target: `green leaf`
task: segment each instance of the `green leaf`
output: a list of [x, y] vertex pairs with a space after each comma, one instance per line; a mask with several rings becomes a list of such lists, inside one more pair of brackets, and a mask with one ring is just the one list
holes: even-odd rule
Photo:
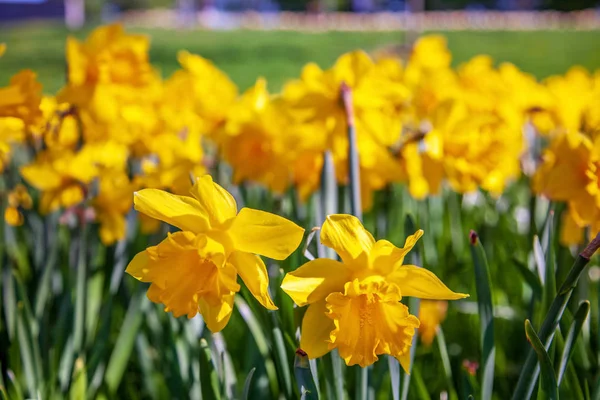
[[253, 367], [248, 374], [245, 380], [243, 388], [242, 396], [242, 400], [249, 400], [249, 397], [252, 380], [254, 374], [256, 370], [256, 367]]
[[397, 359], [391, 356], [387, 356], [389, 373], [390, 373], [390, 379], [392, 391], [392, 400], [399, 400], [400, 396], [400, 367], [399, 363]]
[[111, 354], [105, 373], [105, 382], [110, 394], [115, 394], [122, 379], [135, 343], [135, 339], [143, 321], [144, 313], [149, 304], [149, 300], [145, 297], [145, 288], [140, 284], [136, 293], [130, 301], [124, 321]]
[[219, 377], [216, 368], [212, 361], [212, 356], [210, 347], [205, 339], [203, 337], [200, 341], [200, 376], [202, 395], [203, 399], [217, 400], [221, 398]]
[[475, 278], [480, 326], [480, 343], [482, 354], [481, 363], [482, 367], [481, 400], [488, 400], [492, 398], [494, 378], [495, 358], [494, 327], [494, 312], [492, 300], [492, 289], [489, 268], [486, 255], [482, 245], [476, 233], [472, 230], [470, 234], [471, 252], [472, 257], [475, 267]]
[[540, 390], [538, 394], [538, 398], [551, 400], [558, 399], [558, 389], [557, 382], [550, 358], [545, 348], [537, 334], [533, 328], [529, 320], [525, 320], [525, 330], [527, 338], [537, 355], [541, 370], [541, 375]]
[[548, 217], [544, 231], [543, 238], [543, 245], [545, 257], [545, 271], [543, 297], [543, 310], [546, 312], [550, 307], [552, 302], [556, 295], [556, 286], [555, 249], [553, 237], [554, 237], [554, 213], [552, 210]]
[[575, 313], [573, 321], [569, 329], [565, 342], [558, 370], [557, 383], [559, 387], [563, 378], [570, 358], [574, 350], [576, 341], [589, 312], [590, 308], [590, 301], [583, 301]]
[[86, 400], [87, 378], [86, 370], [84, 362], [82, 358], [78, 358], [75, 362], [73, 377], [73, 382], [70, 389], [69, 394], [69, 400]]
[[235, 303], [236, 307], [249, 329], [262, 357], [269, 382], [270, 388], [274, 396], [278, 391], [278, 386], [277, 373], [269, 349], [268, 341], [261, 327], [259, 322], [244, 299], [239, 295], [235, 297]]
[[296, 353], [294, 364], [294, 373], [301, 400], [317, 400], [319, 397], [317, 388], [311, 372], [308, 357], [303, 351], [299, 350]]
[[543, 287], [538, 275], [530, 269], [523, 263], [515, 258], [513, 258], [513, 264], [517, 269], [523, 278], [527, 283], [532, 290], [534, 295], [538, 299], [542, 299]]
[[444, 334], [440, 324], [437, 330], [436, 335], [436, 339], [438, 346], [440, 356], [444, 370], [445, 375], [450, 399], [454, 400], [458, 398], [454, 385], [451, 366], [447, 348]]
[[271, 313], [273, 324], [272, 334], [274, 345], [274, 357], [280, 377], [286, 399], [292, 397], [292, 381], [289, 367], [290, 363], [289, 363], [284, 340], [282, 332], [279, 326], [279, 322], [275, 313]]

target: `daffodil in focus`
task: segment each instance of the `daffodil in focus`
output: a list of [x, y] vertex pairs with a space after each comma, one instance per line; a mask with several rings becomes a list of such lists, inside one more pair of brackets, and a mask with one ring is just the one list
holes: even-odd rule
[[140, 281], [151, 283], [147, 295], [152, 302], [164, 304], [166, 312], [171, 312], [177, 317], [185, 315], [190, 319], [200, 312], [212, 333], [222, 330], [229, 320], [233, 309], [234, 296], [241, 289], [236, 279], [239, 275], [255, 298], [266, 308], [272, 310], [277, 309], [268, 292], [268, 275], [266, 267], [259, 254], [277, 260], [285, 259], [296, 249], [302, 239], [303, 229], [286, 219], [269, 213], [244, 207], [238, 214], [235, 199], [207, 175], [198, 178], [191, 190], [192, 197], [175, 195], [156, 189], [145, 189], [134, 193], [134, 207], [140, 212], [178, 227], [181, 231], [171, 234], [159, 244], [137, 254], [125, 271]]
[[452, 300], [464, 298], [469, 295], [452, 292], [431, 271], [412, 265], [403, 265], [404, 258], [424, 232], [420, 230], [408, 237], [403, 248], [398, 248], [386, 240], [376, 241], [354, 215], [329, 215], [321, 230], [321, 243], [335, 250], [342, 260], [320, 259], [313, 260], [286, 275], [282, 283], [282, 288], [298, 306], [308, 305], [302, 324], [300, 347], [312, 358], [319, 358], [336, 347], [347, 365], [369, 366], [377, 360], [379, 355], [388, 354], [398, 359], [405, 371], [409, 372], [410, 362], [409, 354], [412, 338], [420, 323], [417, 317], [410, 314], [408, 308], [400, 302], [403, 296], [442, 300]]

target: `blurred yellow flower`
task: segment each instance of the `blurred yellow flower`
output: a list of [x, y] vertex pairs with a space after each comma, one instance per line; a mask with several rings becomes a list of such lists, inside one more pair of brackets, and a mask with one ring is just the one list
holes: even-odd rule
[[35, 72], [28, 70], [23, 70], [15, 75], [11, 78], [8, 86], [0, 88], [0, 119], [3, 117], [14, 117], [22, 120], [27, 125], [34, 124], [42, 115], [40, 108], [42, 85], [37, 81]]
[[8, 202], [4, 216], [6, 222], [12, 226], [19, 226], [23, 224], [24, 218], [21, 209], [31, 209], [33, 203], [26, 187], [22, 184], [18, 184], [7, 194]]
[[213, 131], [223, 123], [230, 109], [236, 101], [238, 94], [238, 90], [236, 86], [229, 78], [226, 74], [221, 71], [210, 61], [202, 57], [182, 50], [178, 55], [178, 60], [183, 69], [175, 73], [180, 75], [178, 78], [187, 83], [185, 96], [192, 100], [192, 108], [196, 114], [200, 117], [203, 124], [201, 133], [210, 135]]
[[335, 250], [343, 262], [327, 259], [316, 259], [287, 274], [282, 283], [282, 288], [298, 306], [309, 305], [303, 320], [300, 347], [312, 358], [319, 358], [336, 347], [348, 365], [358, 364], [363, 367], [374, 363], [380, 354], [389, 354], [398, 359], [405, 370], [409, 371], [409, 351], [414, 331], [419, 325], [419, 320], [408, 312], [408, 308], [399, 302], [402, 296], [412, 296], [427, 299], [462, 299], [469, 295], [452, 292], [432, 273], [425, 269], [411, 265], [403, 265], [404, 258], [424, 232], [420, 230], [408, 237], [403, 248], [398, 248], [386, 240], [375, 241], [356, 217], [348, 215], [330, 215], [322, 226], [321, 243]]
[[[299, 80], [288, 82], [284, 88], [282, 95], [292, 122], [296, 127], [296, 134], [301, 133], [311, 142], [311, 146], [305, 146], [306, 152], [300, 152], [299, 158], [303, 161], [296, 166], [300, 170], [294, 173], [295, 179], [300, 181], [302, 194], [308, 194], [317, 187], [310, 187], [307, 183], [319, 182], [320, 170], [309, 168], [314, 177], [309, 177], [303, 169], [306, 159], [310, 168], [319, 165], [317, 161], [325, 151], [330, 150], [334, 160], [337, 179], [341, 184], [346, 184], [348, 179], [347, 168], [348, 147], [346, 113], [341, 98], [340, 89], [343, 82], [352, 89], [352, 102], [360, 151], [360, 159], [363, 206], [367, 210], [372, 204], [372, 191], [383, 188], [387, 183], [400, 180], [401, 174], [400, 166], [387, 148], [398, 141], [401, 135], [402, 123], [399, 113], [409, 94], [402, 82], [394, 79], [395, 73], [389, 64], [383, 63], [377, 64], [363, 51], [355, 51], [340, 56], [332, 68], [323, 70], [313, 63], [305, 65]], [[300, 139], [295, 146], [302, 146]]]
[[22, 176], [29, 184], [42, 192], [39, 208], [42, 215], [60, 208], [67, 208], [78, 204], [84, 201], [87, 191], [87, 186], [98, 174], [98, 168], [88, 152], [82, 150], [76, 153], [70, 151], [54, 152], [47, 150], [38, 154], [34, 162], [24, 166], [20, 170]]
[[130, 209], [133, 202], [132, 197], [135, 187], [124, 172], [118, 171], [106, 171], [100, 176], [98, 184], [98, 193], [92, 201], [92, 205], [95, 211], [96, 219], [100, 224], [100, 228], [99, 232], [102, 243], [108, 245], [125, 238], [126, 230], [126, 216]]
[[552, 200], [568, 202], [568, 212], [561, 237], [563, 244], [573, 244], [581, 242], [582, 238], [581, 229], [591, 225], [596, 232], [600, 227], [600, 138], [593, 142], [586, 136], [578, 132], [566, 132], [552, 140], [549, 146], [543, 154], [543, 160], [532, 181], [533, 190], [537, 193], [542, 194]]
[[217, 332], [224, 328], [232, 313], [234, 296], [240, 289], [237, 279], [238, 274], [255, 298], [267, 309], [276, 310], [268, 291], [268, 274], [265, 264], [257, 254], [280, 260], [289, 256], [298, 247], [303, 235], [303, 229], [283, 218], [266, 212], [245, 208], [238, 213], [235, 199], [207, 174], [197, 179], [191, 191], [192, 197], [180, 196], [154, 189], [145, 189], [135, 193], [134, 200], [135, 210], [178, 227], [181, 231], [171, 234], [159, 244], [137, 254], [125, 270], [137, 280], [152, 283], [147, 293], [150, 301], [165, 304], [165, 311], [172, 312], [177, 317], [186, 314], [190, 319], [200, 311], [210, 331]]
[[439, 326], [446, 317], [448, 305], [447, 301], [425, 300], [420, 301], [419, 315], [420, 325], [418, 330], [422, 343], [428, 346], [432, 344]]
[[289, 139], [287, 121], [281, 109], [281, 102], [270, 98], [264, 79], [259, 79], [253, 87], [243, 94], [236, 104], [232, 107], [220, 134], [215, 137], [221, 148], [221, 152], [225, 161], [233, 167], [233, 177], [234, 183], [240, 183], [246, 180], [260, 182], [273, 191], [280, 194], [286, 191], [291, 182], [290, 154], [294, 152], [293, 144]]

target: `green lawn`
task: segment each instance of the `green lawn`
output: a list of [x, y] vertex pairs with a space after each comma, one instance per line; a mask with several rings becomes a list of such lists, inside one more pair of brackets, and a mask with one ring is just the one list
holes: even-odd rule
[[[341, 53], [358, 48], [373, 50], [385, 46], [401, 44], [405, 38], [402, 32], [387, 32], [351, 33], [337, 32], [317, 33], [233, 31], [221, 32], [191, 31], [141, 30], [152, 37], [151, 59], [165, 76], [177, 68], [176, 54], [178, 50], [185, 49], [202, 55], [212, 60], [230, 76], [241, 88], [247, 88], [261, 75], [269, 80], [271, 89], [276, 90], [289, 78], [298, 76], [302, 66], [311, 60], [323, 66], [329, 66]], [[571, 65], [580, 64], [591, 69], [600, 68], [600, 43], [597, 32], [553, 31], [549, 32], [446, 32], [456, 65], [480, 53], [490, 54], [498, 61], [512, 61], [521, 68], [542, 78], [551, 74], [562, 73]], [[69, 33], [64, 27], [28, 24], [20, 26], [0, 29], [0, 41], [8, 45], [7, 53], [0, 61], [0, 84], [5, 84], [11, 75], [23, 68], [32, 68], [38, 72], [46, 92], [51, 93], [60, 88], [64, 80], [64, 40]], [[74, 33], [78, 37], [84, 37], [89, 30]]]

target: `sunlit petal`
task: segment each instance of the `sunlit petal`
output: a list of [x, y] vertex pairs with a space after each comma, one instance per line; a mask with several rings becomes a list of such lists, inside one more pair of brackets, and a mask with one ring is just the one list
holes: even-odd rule
[[208, 230], [208, 216], [203, 211], [197, 200], [191, 197], [174, 195], [167, 192], [155, 189], [144, 189], [134, 193], [134, 206], [136, 210], [150, 217], [166, 222], [183, 230], [198, 233]]
[[310, 305], [307, 309], [302, 322], [302, 333], [300, 341], [300, 348], [306, 352], [311, 359], [322, 357], [330, 351], [329, 346], [330, 333], [335, 329], [335, 325], [331, 319], [327, 317], [328, 311], [326, 307], [326, 302], [323, 300]]
[[302, 306], [322, 300], [328, 295], [333, 292], [342, 291], [345, 283], [350, 280], [350, 271], [341, 263], [337, 261], [328, 259], [317, 259], [308, 262], [297, 269], [287, 274], [284, 279], [281, 286], [284, 291], [292, 298], [297, 305]]
[[363, 254], [365, 255], [369, 253], [372, 247], [375, 242], [372, 236], [363, 226], [359, 219], [351, 215], [341, 214], [335, 214], [328, 216], [322, 227], [320, 238], [322, 244], [335, 250], [346, 264], [351, 264]]
[[274, 259], [282, 260], [288, 257], [299, 245], [303, 237], [304, 229], [292, 222], [282, 217], [266, 212], [247, 208], [243, 208], [233, 222], [228, 231], [233, 241], [235, 248], [241, 251], [258, 254]]
[[197, 178], [195, 183], [190, 192], [198, 202], [203, 214], [207, 216], [212, 227], [219, 227], [235, 216], [237, 212], [237, 206], [235, 200], [232, 195], [212, 180], [211, 175], [205, 175]]
[[266, 308], [272, 310], [278, 309], [273, 302], [269, 293], [269, 279], [266, 267], [260, 256], [254, 254], [236, 251], [230, 257], [228, 261], [236, 268], [237, 272], [255, 298]]
[[403, 265], [387, 277], [388, 281], [398, 285], [403, 296], [416, 297], [424, 299], [441, 300], [455, 300], [469, 297], [469, 294], [456, 293], [452, 291], [434, 274], [426, 269], [411, 265]]

